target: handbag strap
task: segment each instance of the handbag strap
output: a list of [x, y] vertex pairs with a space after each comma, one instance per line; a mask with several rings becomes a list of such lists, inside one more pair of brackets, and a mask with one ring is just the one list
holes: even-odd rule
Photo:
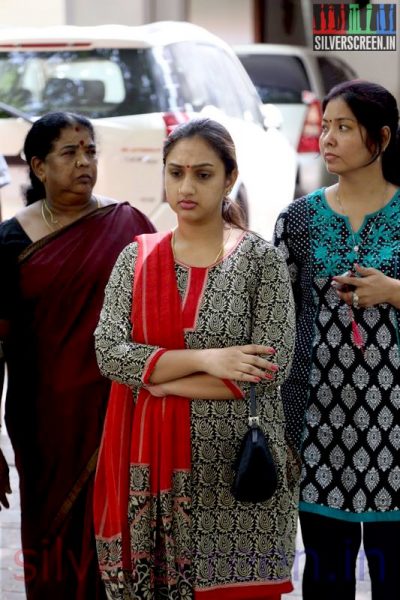
[[260, 419], [257, 415], [257, 403], [255, 389], [255, 384], [251, 383], [250, 386], [250, 397], [249, 401], [250, 407], [250, 414], [248, 420], [248, 424], [252, 433], [252, 439], [253, 443], [257, 443], [258, 436], [260, 432]]
[[257, 415], [257, 403], [255, 389], [255, 384], [251, 382], [250, 387], [250, 397], [249, 401], [250, 407], [249, 406], [250, 411], [249, 420], [248, 418], [248, 423], [250, 427], [255, 427], [259, 426], [259, 418]]

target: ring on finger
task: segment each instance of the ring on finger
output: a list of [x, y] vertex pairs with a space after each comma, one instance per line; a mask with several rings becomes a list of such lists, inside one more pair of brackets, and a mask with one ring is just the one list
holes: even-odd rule
[[352, 304], [354, 308], [359, 308], [359, 297], [356, 291], [355, 290], [352, 294]]

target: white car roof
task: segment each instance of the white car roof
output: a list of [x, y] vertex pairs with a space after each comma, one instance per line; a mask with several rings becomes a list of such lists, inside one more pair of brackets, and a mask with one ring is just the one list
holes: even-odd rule
[[234, 45], [233, 48], [236, 53], [257, 54], [273, 54], [294, 55], [301, 56], [313, 54], [313, 53], [308, 47], [277, 44], [259, 43], [261, 44], [248, 44]]
[[219, 38], [203, 28], [187, 22], [161, 21], [145, 25], [129, 26], [114, 24], [91, 26], [75, 26], [67, 25], [51, 27], [0, 27], [0, 49], [5, 50], [16, 47], [23, 49], [43, 44], [43, 50], [53, 47], [73, 46], [78, 49], [86, 49], [100, 47], [132, 47], [136, 48], [166, 45], [174, 42], [189, 41], [198, 41], [219, 46], [232, 51], [229, 45]]

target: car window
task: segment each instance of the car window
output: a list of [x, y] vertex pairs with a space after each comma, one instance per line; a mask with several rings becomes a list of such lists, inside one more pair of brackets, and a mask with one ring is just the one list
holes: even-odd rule
[[[51, 110], [78, 112], [90, 118], [99, 118], [173, 111], [190, 110], [198, 112], [205, 106], [213, 105], [223, 110], [226, 114], [262, 124], [263, 120], [258, 97], [228, 54], [221, 49], [208, 44], [181, 42], [164, 47], [123, 49], [112, 48], [87, 50], [56, 50], [48, 52], [32, 51], [0, 53], [0, 100], [32, 116], [39, 116]], [[0, 117], [9, 116], [0, 111]]]
[[150, 49], [97, 49], [88, 51], [12, 52], [0, 54], [0, 100], [34, 116], [39, 116], [51, 110], [63, 110], [79, 112], [91, 118], [107, 117], [157, 112], [167, 110], [169, 98], [164, 80], [164, 71], [157, 66], [155, 57]]
[[240, 54], [239, 58], [250, 76], [257, 89], [263, 103], [298, 103], [302, 102], [302, 92], [311, 89], [311, 85], [301, 59], [295, 56], [286, 55], [264, 54]]
[[336, 57], [326, 57], [318, 56], [317, 59], [323, 83], [324, 93], [327, 94], [333, 86], [348, 80], [356, 78], [357, 76], [355, 72], [347, 63]]
[[180, 95], [187, 110], [199, 112], [206, 106], [214, 106], [224, 111], [227, 115], [262, 124], [263, 120], [259, 105], [259, 100], [255, 92], [253, 92], [232, 58], [222, 49], [206, 44], [186, 42], [169, 45], [164, 52], [169, 53]]

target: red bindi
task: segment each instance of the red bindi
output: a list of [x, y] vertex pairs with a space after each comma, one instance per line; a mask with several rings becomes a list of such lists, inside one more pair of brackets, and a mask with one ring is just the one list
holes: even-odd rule
[[80, 140], [80, 142], [79, 142], [82, 147], [84, 144], [84, 140]]
[[191, 165], [186, 165], [186, 169], [190, 169], [191, 167]]
[[77, 125], [75, 128], [76, 133], [77, 132], [81, 131], [80, 130], [80, 129]]

